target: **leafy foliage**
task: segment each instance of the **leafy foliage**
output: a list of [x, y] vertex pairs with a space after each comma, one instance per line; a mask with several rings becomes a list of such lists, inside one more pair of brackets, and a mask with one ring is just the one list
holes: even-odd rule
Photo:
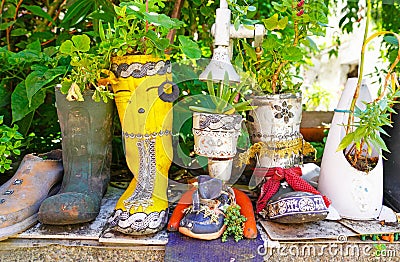
[[235, 204], [228, 207], [227, 208], [225, 212], [225, 216], [224, 223], [226, 226], [226, 228], [222, 236], [222, 242], [226, 242], [229, 235], [233, 236], [235, 241], [237, 242], [242, 239], [243, 239], [243, 235], [244, 223], [247, 219], [239, 213], [241, 208], [239, 205]]
[[[345, 155], [353, 155], [353, 165], [362, 156], [368, 157], [372, 156], [374, 150], [378, 150], [379, 154], [381, 150], [389, 152], [389, 151], [384, 141], [379, 134], [388, 135], [382, 127], [385, 126], [391, 126], [390, 115], [392, 113], [396, 113], [392, 107], [393, 105], [400, 96], [400, 91], [394, 87], [389, 93], [380, 100], [369, 103], [363, 102], [366, 107], [363, 111], [357, 107], [354, 112], [354, 116], [359, 119], [352, 124], [353, 131], [345, 135], [339, 145], [337, 150], [340, 151], [345, 150]], [[374, 166], [369, 163], [367, 166], [371, 168]]]
[[96, 13], [102, 13], [103, 20], [111, 16], [111, 21], [114, 16], [113, 10], [106, 12], [108, 6], [112, 5], [110, 0], [37, 1], [31, 0], [18, 1], [14, 0], [4, 0], [2, 4], [0, 30], [0, 63], [5, 66], [0, 67], [0, 115], [4, 115], [4, 123], [10, 125], [14, 123], [18, 124], [20, 133], [24, 135], [26, 149], [38, 152], [45, 152], [54, 148], [53, 140], [57, 140], [59, 130], [54, 103], [54, 87], [67, 70], [68, 61], [56, 58], [57, 49], [61, 43], [70, 38], [77, 31], [83, 32], [92, 30], [89, 19], [95, 19]]
[[268, 32], [267, 37], [262, 45], [262, 50], [253, 50], [249, 43], [244, 40], [238, 41], [236, 46], [238, 51], [234, 64], [248, 72], [250, 77], [257, 80], [257, 84], [251, 83], [243, 83], [253, 85], [253, 89], [257, 89], [263, 93], [270, 93], [274, 94], [278, 93], [297, 92], [301, 84], [294, 80], [296, 77], [293, 73], [293, 69], [298, 65], [304, 63], [304, 57], [309, 50], [316, 50], [316, 46], [309, 36], [314, 35], [323, 35], [325, 26], [328, 21], [327, 19], [328, 9], [323, 0], [311, 1], [300, 0], [302, 1], [284, 0], [285, 1], [271, 3], [273, 9], [269, 17], [262, 20]]
[[[159, 13], [162, 1], [149, 1], [147, 7], [145, 1], [139, 0], [134, 1], [123, 2], [118, 6], [114, 6], [117, 17], [112, 24], [108, 22], [108, 27], [105, 31], [101, 22], [99, 28], [99, 33], [101, 40], [100, 49], [100, 53], [105, 54], [108, 59], [113, 55], [122, 56], [126, 54], [152, 54], [155, 56], [163, 56], [168, 49], [175, 47], [170, 43], [170, 39], [167, 37], [170, 30], [177, 29], [181, 27], [184, 23], [177, 19], [171, 18], [165, 14]], [[185, 36], [180, 36], [179, 39], [181, 49], [185, 54], [191, 58], [200, 58], [201, 54], [196, 43]]]
[[92, 99], [98, 102], [102, 99], [105, 103], [109, 99], [113, 98], [113, 94], [108, 89], [108, 84], [112, 82], [112, 80], [102, 80], [101, 72], [107, 72], [103, 69], [108, 68], [108, 62], [102, 55], [98, 55], [94, 52], [90, 53], [90, 38], [86, 35], [74, 35], [72, 39], [64, 42], [60, 47], [60, 53], [70, 57], [70, 65], [72, 66], [72, 70], [69, 75], [62, 80], [61, 85], [61, 91], [63, 94], [67, 94], [67, 100], [72, 101], [76, 100], [79, 101], [84, 101], [82, 94], [85, 90], [95, 89]]
[[22, 145], [21, 141], [23, 137], [18, 131], [18, 126], [14, 125], [13, 127], [9, 127], [3, 123], [3, 116], [0, 116], [0, 173], [4, 173], [5, 171], [10, 169], [12, 161], [10, 157], [14, 155], [20, 155], [20, 151], [18, 148]]
[[329, 92], [324, 88], [316, 83], [312, 83], [314, 84], [311, 86], [306, 87], [303, 85], [302, 89], [302, 93], [304, 98], [302, 104], [303, 102], [303, 110], [308, 111], [324, 110], [327, 111], [329, 107], [330, 99], [332, 98], [332, 94]]
[[[372, 5], [371, 15], [375, 25], [378, 30], [383, 30], [397, 32], [400, 27], [400, 19], [393, 19], [400, 11], [400, 1], [373, 0], [371, 3]], [[355, 27], [360, 25], [366, 18], [365, 12], [362, 11], [366, 9], [364, 1], [345, 1], [341, 11], [342, 15], [343, 14], [339, 22], [339, 26], [343, 32], [352, 33]], [[392, 64], [395, 60], [396, 54], [397, 44], [396, 44], [389, 40], [382, 43], [383, 46], [389, 48], [388, 53], [389, 60]], [[332, 9], [337, 5], [338, 1], [336, 0], [331, 1]], [[398, 64], [394, 71], [399, 72], [400, 67]], [[384, 39], [392, 39], [390, 37]], [[337, 41], [341, 42], [338, 38]]]
[[[4, 47], [0, 49], [0, 62], [10, 66], [0, 68], [0, 76], [2, 76], [1, 85], [6, 88], [0, 94], [3, 98], [0, 100], [7, 101], [7, 97], [11, 97], [12, 122], [20, 121], [36, 110], [40, 105], [44, 103], [46, 95], [46, 89], [50, 87], [54, 87], [54, 83], [58, 80], [58, 77], [65, 73], [66, 67], [56, 65], [54, 58], [54, 49], [50, 47], [42, 49], [38, 40], [30, 44], [23, 50], [16, 53], [8, 50]], [[31, 123], [23, 130], [27, 130]]]
[[[238, 102], [240, 95], [244, 89], [243, 85], [238, 85], [234, 86], [229, 84], [228, 76], [226, 73], [225, 77], [225, 81], [220, 83], [214, 83], [210, 78], [207, 82], [208, 91], [212, 102], [210, 106], [208, 107], [190, 106], [189, 108], [194, 111], [199, 112], [207, 113], [228, 114], [233, 114], [236, 112], [246, 111], [252, 109], [251, 105], [250, 107], [251, 100], [247, 100], [240, 102]], [[211, 75], [208, 76], [211, 78]]]

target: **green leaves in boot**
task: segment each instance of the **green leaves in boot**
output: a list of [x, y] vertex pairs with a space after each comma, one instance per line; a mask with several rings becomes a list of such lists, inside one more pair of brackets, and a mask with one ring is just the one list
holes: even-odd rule
[[243, 238], [244, 222], [248, 219], [246, 218], [240, 214], [240, 209], [242, 208], [238, 205], [236, 204], [228, 207], [225, 212], [225, 216], [224, 223], [226, 226], [226, 228], [222, 236], [222, 242], [226, 242], [229, 235], [233, 236], [235, 241], [237, 242]]
[[162, 1], [149, 0], [146, 7], [145, 1], [139, 0], [134, 1], [121, 2], [119, 6], [114, 7], [117, 17], [113, 23], [109, 23], [105, 27], [100, 21], [99, 28], [99, 35], [101, 39], [99, 52], [105, 55], [108, 59], [112, 56], [121, 56], [129, 54], [144, 55], [151, 55], [161, 57], [173, 49], [181, 49], [186, 56], [193, 59], [197, 59], [201, 57], [201, 51], [196, 42], [192, 41], [189, 37], [181, 35], [179, 38], [179, 46], [173, 45], [167, 34], [172, 30], [180, 29], [184, 24], [183, 22], [160, 13], [160, 6], [163, 5]]
[[61, 83], [61, 91], [63, 94], [67, 94], [67, 100], [72, 101], [84, 101], [82, 93], [88, 90], [93, 90], [95, 91], [92, 99], [97, 102], [102, 100], [106, 103], [108, 99], [112, 99], [113, 95], [108, 88], [108, 84], [112, 83], [112, 78], [106, 78], [103, 74], [109, 72], [104, 69], [109, 67], [103, 55], [98, 55], [97, 52], [91, 52], [90, 39], [87, 35], [74, 35], [71, 40], [67, 40], [61, 44], [59, 52], [63, 55], [68, 55], [70, 58], [70, 65], [72, 69], [67, 77], [64, 78]]

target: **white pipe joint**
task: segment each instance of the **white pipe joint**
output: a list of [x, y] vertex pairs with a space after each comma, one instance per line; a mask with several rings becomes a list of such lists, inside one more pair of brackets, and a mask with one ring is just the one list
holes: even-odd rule
[[213, 34], [215, 38], [214, 43], [214, 45], [218, 46], [220, 45], [225, 46], [229, 46], [230, 35], [231, 17], [231, 12], [230, 10], [226, 8], [222, 9], [223, 8], [218, 8], [216, 11], [216, 17], [214, 34]]
[[262, 44], [264, 39], [265, 33], [266, 35], [266, 30], [264, 26], [265, 25], [257, 24], [255, 25], [254, 36], [254, 47], [260, 47]]
[[[228, 36], [232, 39], [247, 38], [254, 38], [254, 47], [258, 47], [262, 45], [263, 39], [266, 32], [265, 28], [263, 25], [259, 24], [254, 25], [254, 29], [250, 29], [241, 24], [238, 29], [237, 31], [234, 26], [231, 23], [230, 27], [230, 31], [229, 29], [230, 35]], [[214, 24], [211, 29], [211, 32], [214, 37], [217, 38], [219, 34], [220, 33], [216, 34], [216, 24]]]

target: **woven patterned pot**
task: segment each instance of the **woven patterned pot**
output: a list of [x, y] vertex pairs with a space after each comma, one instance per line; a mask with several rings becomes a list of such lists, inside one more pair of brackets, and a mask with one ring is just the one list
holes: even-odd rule
[[237, 141], [241, 131], [241, 123], [243, 119], [240, 115], [211, 114], [194, 112], [193, 115], [193, 130], [195, 146], [194, 147], [195, 153], [208, 158], [208, 165], [209, 175], [213, 177], [217, 177], [224, 181], [228, 181], [231, 175], [233, 158], [236, 154], [236, 149]]

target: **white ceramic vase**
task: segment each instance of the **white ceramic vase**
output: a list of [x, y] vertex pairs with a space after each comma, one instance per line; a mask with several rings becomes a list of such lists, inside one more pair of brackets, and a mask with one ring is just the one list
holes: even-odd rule
[[[348, 111], [350, 107], [351, 102], [357, 83], [357, 78], [350, 78], [347, 82], [342, 94], [333, 118], [330, 130], [327, 139], [321, 165], [321, 169], [318, 184], [318, 190], [329, 198], [341, 217], [357, 220], [366, 220], [375, 219], [378, 217], [382, 207], [383, 191], [383, 175], [382, 160], [380, 156], [376, 167], [367, 173], [358, 170], [351, 166], [345, 157], [342, 151], [337, 151], [338, 146], [345, 135], [345, 126], [347, 123], [349, 115]], [[363, 82], [358, 100], [356, 106], [364, 110], [365, 106], [361, 101], [371, 102], [371, 96], [367, 85]], [[375, 152], [376, 156], [379, 154]]]

